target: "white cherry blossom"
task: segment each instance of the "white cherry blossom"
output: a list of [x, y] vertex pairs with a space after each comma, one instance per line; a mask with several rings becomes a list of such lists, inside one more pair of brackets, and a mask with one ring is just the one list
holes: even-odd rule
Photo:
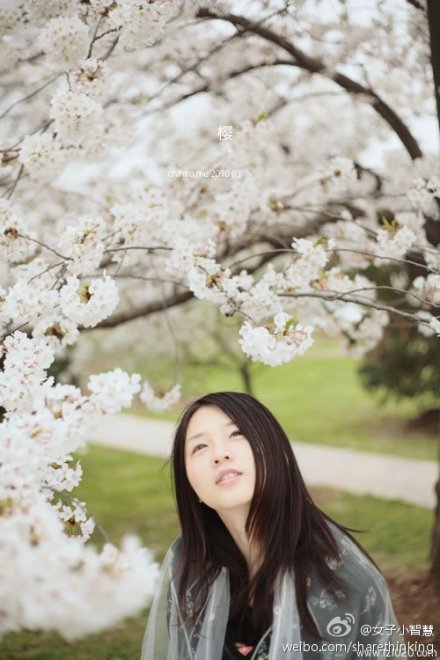
[[67, 277], [67, 283], [61, 288], [59, 296], [61, 308], [66, 317], [78, 325], [86, 327], [93, 327], [112, 313], [118, 302], [118, 289], [113, 279], [106, 275], [101, 279], [95, 279], [90, 282], [82, 281], [76, 277]]
[[438, 319], [438, 318], [433, 317], [430, 322], [430, 324], [432, 328], [437, 336], [440, 336], [440, 322]]
[[119, 368], [110, 372], [97, 375], [92, 375], [89, 380], [88, 387], [92, 393], [90, 400], [98, 409], [104, 413], [111, 414], [118, 412], [124, 407], [130, 406], [134, 394], [140, 391], [140, 387], [141, 375], [132, 373], [131, 377]]
[[99, 266], [104, 253], [105, 247], [103, 241], [106, 227], [104, 221], [99, 217], [80, 217], [75, 225], [69, 226], [60, 237], [58, 245], [60, 250], [66, 258], [70, 260], [67, 265], [68, 271], [74, 275], [87, 274], [95, 271]]
[[53, 314], [53, 310], [57, 307], [59, 299], [59, 293], [55, 290], [44, 291], [38, 286], [23, 279], [19, 279], [9, 290], [4, 305], [4, 313], [16, 323], [35, 323], [48, 314]]
[[39, 181], [48, 181], [60, 173], [60, 168], [64, 159], [64, 155], [61, 150], [60, 147], [49, 133], [29, 135], [24, 138], [20, 151], [19, 159], [31, 177]]
[[57, 68], [62, 67], [69, 68], [75, 64], [79, 58], [86, 56], [88, 47], [89, 35], [89, 31], [87, 25], [76, 16], [68, 17], [63, 16], [50, 19], [41, 32], [38, 39], [38, 45], [48, 56], [47, 61]]
[[174, 406], [179, 400], [181, 396], [181, 388], [179, 384], [177, 384], [167, 391], [160, 390], [159, 388], [153, 388], [148, 382], [144, 382], [141, 392], [139, 396], [141, 400], [150, 411], [157, 412], [165, 412]]
[[64, 145], [78, 145], [97, 134], [101, 134], [103, 130], [102, 118], [103, 112], [102, 106], [96, 101], [90, 98], [87, 94], [81, 93], [77, 93], [67, 90], [62, 89], [52, 98], [50, 112], [50, 116], [54, 121], [54, 128], [60, 141]]
[[18, 263], [27, 259], [35, 254], [36, 250], [36, 245], [23, 237], [29, 235], [26, 229], [25, 223], [19, 210], [12, 204], [4, 200], [0, 200], [0, 254], [12, 263]]
[[413, 287], [423, 299], [435, 305], [440, 305], [440, 275], [434, 274], [430, 274], [425, 279], [422, 275], [415, 279], [412, 284]]
[[75, 344], [79, 336], [79, 331], [77, 325], [69, 319], [48, 314], [42, 319], [36, 322], [32, 332], [34, 338], [46, 341], [49, 346], [54, 350], [55, 355], [63, 355], [64, 348]]
[[71, 76], [72, 84], [72, 88], [75, 93], [84, 94], [90, 97], [100, 99], [106, 95], [110, 74], [110, 70], [107, 63], [96, 58], [90, 57], [78, 62], [78, 68], [73, 71]]
[[310, 326], [296, 325], [291, 323], [291, 317], [281, 311], [274, 316], [273, 323], [265, 326], [252, 327], [249, 322], [245, 322], [240, 330], [240, 344], [244, 353], [255, 361], [260, 361], [266, 365], [275, 366], [291, 361], [294, 357], [304, 354], [313, 343], [312, 333], [314, 329]]
[[395, 229], [378, 229], [378, 249], [377, 251], [380, 255], [397, 259], [405, 256], [409, 249], [416, 242], [416, 234], [406, 226]]

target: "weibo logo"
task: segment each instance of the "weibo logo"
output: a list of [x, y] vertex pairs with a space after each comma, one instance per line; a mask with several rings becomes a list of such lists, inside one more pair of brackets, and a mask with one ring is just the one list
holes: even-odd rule
[[355, 617], [349, 613], [345, 613], [345, 617], [337, 616], [330, 620], [327, 625], [326, 630], [331, 636], [336, 637], [343, 637], [349, 634], [355, 621]]

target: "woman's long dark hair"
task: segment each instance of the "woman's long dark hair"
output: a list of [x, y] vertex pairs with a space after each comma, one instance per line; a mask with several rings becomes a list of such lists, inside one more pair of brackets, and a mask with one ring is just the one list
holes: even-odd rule
[[[178, 594], [181, 612], [191, 621], [197, 620], [205, 604], [209, 588], [223, 566], [228, 568], [231, 588], [231, 617], [239, 616], [247, 609], [249, 602], [253, 599], [252, 620], [257, 630], [263, 630], [271, 624], [275, 580], [286, 571], [294, 571], [297, 602], [301, 623], [312, 636], [319, 638], [320, 634], [307, 606], [307, 579], [313, 572], [332, 593], [349, 589], [328, 565], [328, 560], [338, 560], [338, 547], [326, 521], [330, 521], [355, 542], [374, 564], [373, 560], [344, 527], [333, 521], [315, 505], [302, 477], [288, 438], [278, 422], [269, 410], [252, 396], [243, 393], [221, 392], [206, 395], [189, 405], [183, 414], [176, 431], [172, 453], [172, 465], [175, 493], [182, 534]], [[217, 513], [199, 500], [188, 480], [185, 465], [185, 441], [189, 422], [193, 414], [202, 406], [215, 406], [223, 411], [238, 427], [250, 444], [255, 461], [256, 477], [255, 488], [246, 523], [246, 530], [251, 541], [261, 549], [261, 562], [255, 574], [250, 579], [246, 561]], [[188, 587], [192, 587], [194, 607], [188, 612], [185, 604]], [[192, 576], [198, 576], [196, 583]]]

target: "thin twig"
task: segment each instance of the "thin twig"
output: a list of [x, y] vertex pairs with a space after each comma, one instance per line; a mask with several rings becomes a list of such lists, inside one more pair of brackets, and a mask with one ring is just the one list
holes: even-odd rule
[[22, 103], [28, 100], [36, 95], [48, 86], [64, 73], [58, 73], [52, 77], [41, 86], [39, 88], [20, 99], [11, 104], [0, 116], [0, 120], [4, 118], [13, 108]]
[[165, 246], [128, 246], [124, 247], [119, 247], [105, 249], [103, 253], [112, 252], [132, 250], [144, 250], [152, 252], [153, 251], [158, 250], [171, 251], [173, 248]]
[[360, 254], [369, 257], [376, 259], [381, 259], [407, 265], [407, 264], [416, 266], [429, 271], [429, 268], [421, 263], [417, 262], [407, 259], [400, 259], [391, 257], [384, 255], [379, 255], [358, 250], [347, 248], [333, 248], [329, 251], [338, 252], [348, 252]]
[[317, 298], [331, 302], [338, 301], [355, 303], [363, 307], [367, 307], [396, 314], [405, 318], [408, 318], [414, 321], [422, 322], [429, 326], [429, 323], [425, 322], [421, 319], [416, 318], [415, 315], [385, 304], [373, 302], [367, 299], [360, 299], [353, 297], [353, 298], [347, 293], [333, 292], [329, 291], [327, 296], [324, 292], [308, 292], [286, 293], [278, 293], [279, 297], [300, 298]]
[[63, 255], [54, 249], [42, 242], [37, 239], [18, 233], [17, 236], [26, 240], [28, 240], [37, 244], [43, 247], [52, 252], [65, 261], [71, 261], [72, 259], [71, 257], [67, 257]]
[[119, 274], [111, 276], [118, 279], [132, 279], [144, 281], [149, 282], [160, 282], [168, 284], [171, 284], [175, 286], [186, 287], [182, 282], [175, 281], [157, 277], [150, 277], [138, 275], [127, 273], [119, 273]]
[[64, 261], [62, 261], [55, 264], [49, 266], [46, 269], [30, 278], [27, 283], [29, 284], [35, 279], [43, 275], [53, 269], [59, 266], [64, 264]]
[[374, 285], [367, 287], [361, 287], [351, 290], [345, 293], [351, 294], [360, 292], [365, 291], [376, 291], [383, 290], [401, 293], [405, 295], [399, 302], [405, 302], [407, 296], [413, 298], [419, 302], [426, 305], [433, 306], [433, 302], [420, 297], [408, 290], [388, 285]]
[[106, 60], [110, 57], [118, 42], [120, 37], [118, 35], [109, 48], [102, 58], [102, 60]]
[[2, 196], [7, 198], [5, 199], [10, 199], [12, 196], [24, 171], [24, 166], [25, 165], [21, 164], [17, 175], [14, 181], [9, 189], [8, 188]]
[[[399, 259], [387, 256], [378, 255], [360, 250], [345, 248], [327, 248], [326, 251], [331, 252], [348, 252], [356, 254], [360, 254], [367, 257], [392, 261], [404, 265], [414, 265], [429, 271], [428, 267], [420, 263], [405, 259]], [[228, 266], [232, 268], [256, 257], [275, 254], [289, 253], [293, 255], [297, 254], [294, 249], [286, 248], [281, 248], [268, 251], [261, 252], [253, 254], [236, 261]]]
[[114, 272], [113, 277], [117, 277], [120, 270], [127, 255], [127, 249], [125, 249], [124, 252], [123, 256], [122, 254], [122, 258], [120, 261], [117, 265], [115, 273]]
[[94, 33], [90, 44], [87, 56], [87, 59], [91, 57], [92, 55], [93, 50], [93, 46], [94, 44], [97, 39], [97, 33], [100, 26], [104, 17], [103, 13], [99, 18], [97, 23], [95, 27]]
[[118, 32], [118, 28], [112, 28], [110, 29], [109, 29], [99, 35], [96, 36], [95, 41], [95, 42], [101, 39], [109, 34], [116, 32]]
[[24, 328], [28, 325], [28, 322], [27, 321], [22, 323], [17, 326], [0, 337], [0, 341], [2, 341], [7, 337], [11, 335], [15, 332]]
[[[168, 330], [170, 336], [174, 346], [174, 382], [177, 383], [179, 382], [179, 376], [181, 360], [180, 355], [180, 348], [179, 343], [172, 324], [169, 317], [168, 309], [164, 303], [162, 311], [165, 325]], [[163, 288], [159, 282], [159, 286], [161, 294], [161, 300], [164, 301], [166, 297], [164, 287]], [[153, 263], [153, 268], [157, 271]]]

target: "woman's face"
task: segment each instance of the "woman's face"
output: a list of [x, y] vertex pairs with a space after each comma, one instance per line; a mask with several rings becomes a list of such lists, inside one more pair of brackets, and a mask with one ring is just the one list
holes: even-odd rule
[[210, 405], [201, 407], [193, 414], [188, 425], [185, 442], [185, 463], [188, 479], [198, 498], [221, 515], [236, 510], [247, 516], [255, 487], [255, 463], [253, 453], [249, 442], [241, 433], [237, 425], [219, 408]]

